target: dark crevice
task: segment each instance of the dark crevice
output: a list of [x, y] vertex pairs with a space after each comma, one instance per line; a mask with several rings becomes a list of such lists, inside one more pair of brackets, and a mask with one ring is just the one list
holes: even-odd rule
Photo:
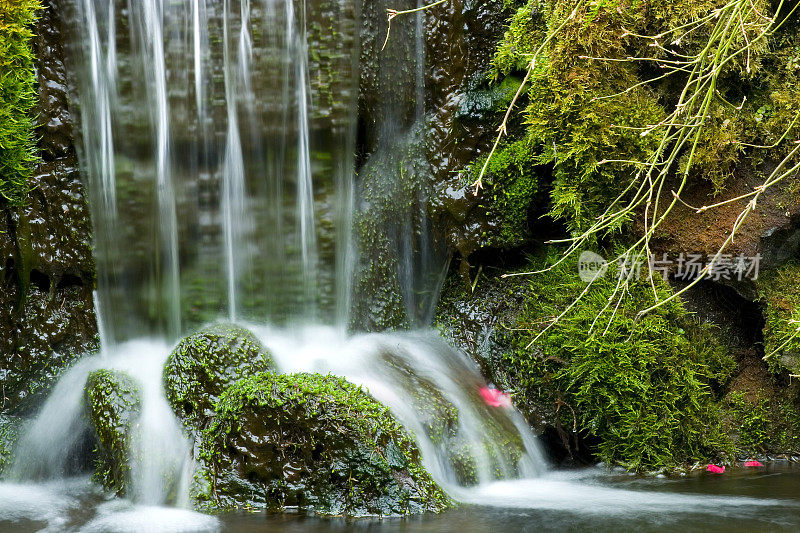
[[30, 286], [35, 288], [42, 292], [49, 292], [51, 287], [51, 280], [49, 276], [38, 270], [34, 269], [30, 273]]
[[83, 287], [84, 283], [81, 277], [71, 274], [63, 274], [59, 280], [56, 287], [58, 289], [65, 289], [71, 287]]
[[[703, 280], [684, 294], [683, 298], [686, 308], [693, 313], [699, 321], [714, 324], [720, 328], [722, 340], [734, 350], [742, 350], [755, 349], [758, 353], [763, 354], [763, 334], [764, 322], [763, 309], [759, 303], [746, 299], [732, 287], [708, 280]], [[673, 279], [672, 283], [677, 290], [685, 287], [687, 282]]]

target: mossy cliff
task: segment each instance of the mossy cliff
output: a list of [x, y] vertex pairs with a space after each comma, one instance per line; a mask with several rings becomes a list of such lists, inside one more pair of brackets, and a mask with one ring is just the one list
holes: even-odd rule
[[239, 508], [279, 510], [294, 507], [329, 515], [399, 515], [442, 510], [449, 506], [448, 499], [421, 465], [420, 453], [411, 437], [383, 406], [362, 389], [338, 377], [309, 374], [280, 375], [261, 373], [239, 381], [230, 387], [218, 401], [214, 421], [204, 432], [200, 455], [206, 467], [207, 484], [198, 496], [199, 501], [215, 508]]
[[[510, 14], [484, 77], [465, 93], [463, 122], [478, 115], [484, 126], [501, 124], [513, 88], [520, 94], [495, 153], [486, 165], [488, 149], [479, 147], [460, 179], [464, 187], [483, 176], [477, 200], [459, 200], [467, 210], [481, 208], [504, 217], [472, 245], [459, 245], [463, 267], [449, 278], [436, 321], [478, 360], [489, 378], [515, 392], [515, 401], [557, 448], [592, 452], [589, 456], [637, 470], [660, 470], [706, 460], [760, 453], [796, 454], [798, 392], [791, 376], [797, 373], [797, 280], [795, 263], [800, 257], [798, 178], [793, 172], [760, 194], [755, 212], [739, 227], [725, 254], [762, 258], [760, 277], [711, 280], [643, 317], [638, 313], [686, 285], [669, 269], [670, 285], [659, 280], [651, 287], [644, 262], [643, 279], [614, 293], [613, 268], [589, 289], [578, 277], [574, 258], [548, 272], [504, 279], [501, 275], [533, 271], [556, 261], [558, 249], [543, 251], [542, 240], [576, 237], [637, 196], [645, 199], [589, 237], [588, 242], [612, 257], [652, 228], [654, 205], [660, 214], [674, 200], [677, 204], [652, 235], [647, 252], [656, 255], [699, 254], [706, 263], [728, 238], [753, 192], [788, 154], [784, 169], [799, 162], [791, 140], [797, 137], [798, 27], [796, 14], [786, 19], [792, 6], [759, 2], [741, 6], [742, 24], [724, 44], [716, 43], [715, 23], [734, 5], [717, 2], [575, 2], [524, 0], [503, 2]], [[662, 144], [662, 131], [692, 120], [688, 114], [665, 125], [687, 88], [688, 70], [665, 75], [670, 61], [699, 54], [709, 45], [716, 55], [748, 45], [712, 72], [714, 83], [695, 142], [674, 149], [676, 137]], [[686, 311], [697, 291], [730, 292], [739, 305], [754, 311], [751, 320], [733, 324], [730, 307], [712, 318]], [[665, 181], [646, 195], [636, 191], [668, 164], [647, 165], [670, 153]], [[757, 37], [762, 21], [755, 13], [769, 13], [781, 26]], [[682, 38], [670, 30], [694, 28]], [[722, 206], [697, 212], [697, 208], [718, 202]]]
[[3, 376], [4, 393], [0, 409], [24, 414], [32, 411], [63, 369], [78, 356], [96, 347], [96, 327], [92, 299], [94, 269], [90, 244], [90, 223], [72, 137], [72, 119], [68, 110], [67, 84], [61, 41], [60, 21], [50, 1], [0, 1], [0, 190], [2, 194], [0, 201], [0, 370]]

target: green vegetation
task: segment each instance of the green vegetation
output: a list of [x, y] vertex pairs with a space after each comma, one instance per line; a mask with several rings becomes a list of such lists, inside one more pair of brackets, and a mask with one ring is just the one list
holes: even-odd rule
[[181, 340], [166, 361], [163, 376], [166, 396], [178, 416], [186, 423], [199, 426], [214, 414], [214, 404], [227, 386], [245, 376], [274, 368], [273, 358], [251, 331], [236, 325], [222, 323], [208, 327]]
[[747, 390], [733, 390], [727, 394], [721, 405], [723, 409], [723, 427], [733, 439], [739, 458], [752, 457], [762, 454], [784, 454], [795, 455], [800, 448], [800, 411], [798, 411], [797, 391], [783, 387], [763, 385], [758, 388]]
[[18, 417], [10, 416], [0, 415], [0, 476], [13, 459], [13, 450], [20, 433], [21, 427], [23, 423], [23, 419]]
[[[536, 157], [530, 152], [530, 139], [520, 139], [503, 146], [495, 153], [487, 165], [482, 200], [488, 215], [499, 222], [495, 235], [488, 238], [485, 245], [501, 248], [511, 248], [521, 246], [527, 236], [528, 222], [530, 211], [539, 188], [536, 167], [531, 164]], [[470, 177], [473, 182], [486, 161], [483, 157], [471, 170]]]
[[[517, 77], [527, 71], [532, 58], [536, 59], [520, 102], [525, 105], [523, 124], [510, 123], [507, 133], [511, 139], [527, 139], [529, 167], [549, 164], [553, 169], [550, 216], [563, 220], [575, 232], [599, 226], [603, 233], [624, 229], [634, 213], [626, 210], [597, 226], [597, 217], [621, 209], [628, 200], [642, 206], [643, 198], [668, 192], [665, 181], [680, 174], [696, 181], [705, 179], [721, 190], [744, 157], [763, 158], [763, 152], [753, 146], [784, 141], [800, 108], [800, 100], [793, 89], [798, 77], [796, 32], [764, 30], [773, 26], [760, 13], [771, 11], [766, 2], [751, 3], [685, 0], [675, 3], [652, 1], [621, 2], [613, 0], [592, 3], [551, 0], [532, 0], [505, 3], [517, 8], [497, 49], [489, 79], [501, 84], [508, 75]], [[640, 186], [646, 176], [657, 189], [642, 196]], [[769, 157], [778, 159], [789, 152], [785, 141]], [[475, 163], [472, 174], [482, 167], [486, 158]], [[737, 24], [722, 25], [727, 16]], [[680, 190], [679, 181], [668, 186]], [[775, 19], [780, 24], [788, 13]], [[502, 197], [493, 191], [490, 198]]]
[[361, 388], [337, 377], [312, 374], [279, 375], [260, 373], [232, 384], [217, 402], [214, 420], [204, 432], [200, 455], [206, 466], [207, 491], [197, 496], [201, 502], [216, 508], [264, 508], [276, 510], [295, 505], [322, 514], [359, 516], [367, 514], [392, 515], [444, 510], [450, 502], [422, 466], [420, 454], [412, 438], [382, 405]]
[[33, 52], [31, 48], [32, 28], [42, 4], [37, 0], [0, 0], [0, 196], [11, 205], [17, 205], [25, 202], [34, 165], [38, 158], [35, 146], [33, 108], [37, 102], [36, 77]]
[[796, 263], [790, 263], [775, 271], [770, 272], [759, 280], [760, 293], [765, 307], [764, 349], [769, 366], [772, 371], [778, 373], [786, 369], [795, 374], [800, 374], [800, 290], [800, 266]]
[[[677, 299], [637, 320], [637, 311], [654, 300], [654, 289], [646, 280], [632, 284], [623, 300], [611, 299], [615, 283], [615, 268], [610, 268], [605, 277], [596, 279], [582, 301], [556, 323], [552, 322], [588, 285], [578, 277], [576, 261], [569, 261], [546, 273], [526, 278], [511, 278], [524, 295], [510, 322], [504, 323], [498, 334], [508, 347], [501, 364], [509, 386], [515, 391], [515, 403], [532, 415], [539, 405], [556, 406], [558, 424], [599, 439], [595, 454], [607, 464], [619, 464], [635, 471], [651, 471], [675, 468], [685, 464], [708, 459], [720, 450], [731, 452], [731, 442], [721, 431], [714, 389], [727, 379], [735, 367], [734, 361], [716, 341], [709, 326], [698, 325]], [[670, 288], [659, 280], [655, 284], [655, 292], [661, 300], [672, 294]], [[532, 267], [541, 267], [556, 258], [534, 260]]]
[[737, 447], [745, 452], [754, 453], [764, 452], [766, 443], [769, 439], [769, 428], [770, 424], [769, 413], [769, 399], [759, 396], [749, 401], [743, 392], [738, 391], [731, 394], [728, 399], [732, 417], [738, 424], [737, 430], [738, 432]]
[[133, 426], [139, 416], [141, 408], [141, 399], [138, 385], [131, 377], [124, 373], [106, 370], [97, 370], [88, 375], [85, 387], [85, 399], [88, 415], [94, 429], [97, 442], [97, 455], [94, 479], [102, 483], [105, 488], [116, 491], [120, 495], [124, 494], [130, 480], [131, 441]]

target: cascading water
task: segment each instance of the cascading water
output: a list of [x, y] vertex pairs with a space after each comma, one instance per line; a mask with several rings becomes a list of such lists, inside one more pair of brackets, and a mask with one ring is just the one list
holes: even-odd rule
[[[516, 411], [486, 408], [477, 392], [482, 382], [476, 368], [462, 355], [428, 333], [346, 335], [354, 265], [352, 230], [355, 69], [357, 11], [344, 0], [311, 6], [288, 0], [189, 0], [181, 2], [80, 0], [73, 3], [74, 17], [89, 32], [75, 34], [71, 59], [81, 113], [82, 147], [93, 209], [99, 279], [95, 301], [105, 346], [101, 356], [86, 357], [63, 377], [38, 417], [28, 429], [12, 474], [18, 479], [51, 479], [70, 473], [70, 461], [87, 436], [81, 392], [90, 372], [99, 368], [125, 371], [142, 385], [141, 414], [131, 441], [135, 449], [129, 497], [140, 504], [181, 503], [185, 496], [174, 497], [175, 487], [188, 487], [190, 448], [163, 395], [160, 372], [174, 339], [217, 317], [247, 323], [260, 332], [284, 371], [334, 372], [366, 386], [418, 437], [426, 461], [437, 480], [455, 489], [462, 482], [453, 465], [467, 461], [472, 483], [536, 473], [543, 465], [528, 429]], [[412, 244], [425, 230], [406, 213], [392, 231], [401, 249], [396, 263], [407, 301], [413, 300], [414, 253], [427, 254]], [[452, 439], [434, 444], [419, 413], [436, 408], [435, 402], [446, 402], [459, 412]], [[417, 60], [410, 79], [415, 95], [415, 120], [422, 120], [422, 17], [415, 18]], [[322, 84], [318, 77], [335, 68], [344, 80]], [[423, 192], [406, 189], [419, 211]], [[339, 33], [340, 42], [330, 43], [323, 27]], [[386, 125], [384, 135], [399, 131], [401, 124]]]
[[[388, 291], [373, 282], [384, 273], [412, 325], [428, 322], [446, 266], [427, 219], [424, 158], [417, 148], [424, 133], [424, 20], [421, 14], [411, 20], [414, 38], [405, 43], [413, 59], [405, 88], [398, 91], [393, 79], [398, 58], [389, 56], [380, 65], [383, 102], [377, 138], [358, 184], [354, 180], [355, 122], [359, 12], [353, 1], [231, 0], [75, 0], [69, 5], [77, 31], [72, 39], [72, 67], [81, 119], [81, 154], [90, 191], [98, 277], [96, 307], [103, 345], [102, 354], [84, 358], [64, 375], [20, 441], [10, 478], [20, 481], [57, 479], [74, 473], [88, 429], [83, 410], [83, 387], [90, 372], [100, 368], [125, 371], [141, 385], [142, 409], [133, 433], [130, 499], [141, 505], [186, 505], [192, 468], [191, 447], [164, 397], [161, 369], [177, 337], [219, 317], [249, 325], [271, 350], [281, 371], [333, 372], [368, 388], [417, 438], [427, 469], [452, 496], [465, 501], [491, 503], [497, 481], [540, 476], [546, 465], [525, 420], [512, 408], [489, 407], [477, 393], [484, 384], [475, 363], [430, 332], [347, 334], [345, 329]], [[450, 439], [433, 439], [427, 417], [445, 404], [456, 410]], [[536, 496], [554, 505], [542, 492], [569, 490], [569, 482], [538, 482]], [[631, 497], [624, 491], [591, 493], [600, 506]], [[216, 525], [181, 514], [169, 516], [205, 529]], [[87, 530], [106, 530], [113, 520], [100, 514]], [[355, 254], [353, 225], [360, 227], [361, 254]], [[150, 506], [145, 513], [166, 519]], [[398, 105], [409, 91], [413, 100]]]

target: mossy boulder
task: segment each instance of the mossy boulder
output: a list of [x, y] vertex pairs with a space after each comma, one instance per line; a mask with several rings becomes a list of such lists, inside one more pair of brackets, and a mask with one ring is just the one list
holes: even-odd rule
[[205, 424], [214, 413], [214, 405], [226, 387], [242, 378], [259, 372], [272, 370], [274, 366], [273, 358], [251, 331], [233, 324], [216, 324], [182, 339], [167, 359], [163, 375], [164, 386], [167, 398], [179, 418], [185, 423], [199, 427]]
[[217, 404], [217, 413], [211, 425], [203, 433], [200, 453], [208, 480], [206, 491], [198, 496], [200, 506], [219, 509], [248, 508], [277, 510], [294, 507], [327, 515], [397, 515], [441, 511], [449, 506], [449, 500], [421, 464], [420, 452], [412, 438], [382, 404], [360, 387], [332, 375], [304, 374], [281, 375], [260, 373], [236, 383], [226, 390]]
[[101, 369], [88, 374], [85, 389], [85, 399], [87, 414], [94, 429], [97, 445], [97, 453], [95, 479], [103, 484], [107, 489], [115, 491], [119, 494], [124, 494], [130, 480], [131, 439], [133, 430], [141, 412], [141, 400], [139, 386], [133, 378], [122, 372]]

